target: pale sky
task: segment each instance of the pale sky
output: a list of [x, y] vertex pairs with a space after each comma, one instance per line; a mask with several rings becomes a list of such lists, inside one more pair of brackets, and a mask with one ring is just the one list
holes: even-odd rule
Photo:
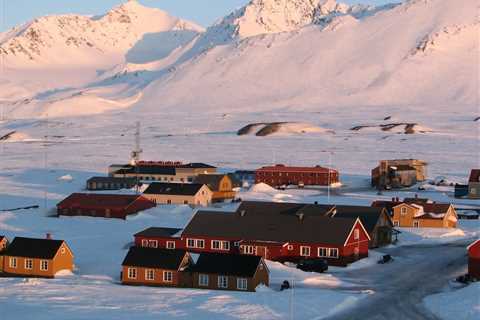
[[[0, 0], [0, 31], [4, 31], [14, 26], [28, 21], [36, 17], [51, 14], [59, 14], [72, 13], [88, 15], [98, 15], [104, 13], [113, 7], [127, 0], [117, 0]], [[246, 4], [250, 0], [139, 0], [144, 6], [156, 7], [164, 10], [175, 16], [187, 19], [195, 22], [206, 27], [210, 25], [218, 19], [226, 15], [236, 8]], [[383, 4], [390, 2], [400, 2], [393, 0], [337, 0], [338, 2], [353, 3]]]

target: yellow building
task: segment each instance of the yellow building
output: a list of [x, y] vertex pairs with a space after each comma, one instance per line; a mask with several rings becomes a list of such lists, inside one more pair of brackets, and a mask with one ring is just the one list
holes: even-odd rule
[[208, 206], [212, 201], [212, 192], [205, 184], [187, 183], [163, 183], [155, 182], [150, 184], [144, 192], [143, 196], [157, 204], [186, 204], [196, 206]]
[[3, 270], [3, 260], [2, 251], [5, 251], [7, 247], [8, 243], [8, 239], [4, 236], [1, 236], [0, 234], [0, 272], [4, 271]]
[[223, 201], [227, 199], [231, 199], [235, 198], [236, 193], [233, 189], [234, 187], [232, 179], [229, 175], [225, 174], [199, 174], [194, 180], [195, 183], [203, 184], [207, 185], [212, 192], [212, 201], [215, 202]]
[[393, 222], [395, 227], [431, 228], [456, 228], [458, 218], [454, 207], [450, 204], [424, 203], [401, 203], [393, 207]]

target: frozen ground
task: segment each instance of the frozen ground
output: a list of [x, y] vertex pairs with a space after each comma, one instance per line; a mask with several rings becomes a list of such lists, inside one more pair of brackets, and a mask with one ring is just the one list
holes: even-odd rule
[[475, 283], [465, 287], [456, 287], [458, 286], [449, 287], [443, 292], [425, 298], [424, 303], [429, 310], [440, 318], [446, 320], [472, 320], [480, 318], [480, 283]]

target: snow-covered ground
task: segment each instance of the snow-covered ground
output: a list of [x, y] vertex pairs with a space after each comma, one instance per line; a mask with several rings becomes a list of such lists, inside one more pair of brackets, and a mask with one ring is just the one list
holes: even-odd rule
[[480, 283], [477, 282], [461, 288], [449, 288], [444, 292], [426, 297], [423, 302], [431, 312], [441, 319], [446, 320], [472, 320], [480, 318]]

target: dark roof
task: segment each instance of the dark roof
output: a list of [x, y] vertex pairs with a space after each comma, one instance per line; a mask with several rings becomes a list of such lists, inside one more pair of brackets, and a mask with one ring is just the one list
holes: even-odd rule
[[155, 237], [171, 237], [183, 229], [175, 228], [155, 227], [151, 227], [135, 234], [134, 236]]
[[389, 165], [389, 168], [396, 171], [416, 171], [416, 170], [413, 166], [407, 165]]
[[469, 179], [469, 182], [480, 182], [480, 169], [472, 169], [471, 172]]
[[427, 203], [430, 201], [428, 198], [421, 198], [415, 197], [413, 198], [404, 198], [403, 202], [408, 203], [422, 204]]
[[317, 215], [340, 218], [360, 219], [363, 225], [369, 234], [373, 231], [381, 216], [384, 208], [379, 207], [359, 206], [337, 205], [333, 205], [290, 203], [260, 202], [247, 201], [241, 204], [238, 210], [244, 210], [248, 213], [258, 214], [259, 211], [270, 211], [289, 214], [297, 214], [302, 213], [308, 216], [313, 216]]
[[189, 271], [201, 273], [220, 274], [230, 276], [253, 277], [258, 267], [261, 262], [262, 258], [258, 256], [246, 255], [225, 254], [211, 253], [200, 253], [198, 259], [195, 264], [190, 267]]
[[11, 243], [8, 247], [5, 254], [11, 256], [32, 258], [45, 259], [52, 259], [56, 254], [64, 242], [63, 240], [39, 239], [19, 237], [15, 237]]
[[338, 172], [334, 169], [319, 166], [309, 167], [302, 167], [286, 166], [282, 164], [278, 164], [274, 166], [265, 166], [260, 168], [255, 171], [260, 172], [273, 172], [271, 171], [278, 172], [304, 172], [325, 173], [333, 173]]
[[155, 194], [178, 195], [187, 195], [192, 196], [198, 193], [201, 188], [202, 188], [203, 184], [199, 184], [193, 183], [192, 184], [186, 183], [165, 183], [155, 182], [150, 184], [150, 186], [143, 192], [146, 194]]
[[393, 211], [393, 207], [403, 202], [399, 201], [392, 201], [376, 200], [370, 205], [373, 207], [385, 208], [388, 212], [392, 212]]
[[145, 198], [141, 196], [137, 195], [108, 194], [107, 194], [79, 193], [74, 193], [56, 205], [61, 208], [63, 207], [76, 208], [88, 208], [93, 209], [100, 208], [123, 209], [129, 206], [134, 202], [139, 199], [146, 201], [150, 201]]
[[178, 270], [187, 252], [183, 250], [174, 250], [153, 248], [137, 247], [131, 247], [128, 252], [121, 266], [129, 266], [142, 267], [163, 269], [172, 270]]
[[189, 168], [200, 169], [204, 168], [206, 169], [211, 168], [209, 169], [214, 169], [217, 167], [208, 164], [202, 163], [191, 163], [187, 164], [184, 164], [177, 167], [180, 168]]
[[[203, 184], [207, 185], [211, 190], [219, 190], [220, 188], [220, 183], [223, 178], [228, 175], [222, 174], [200, 174], [194, 178], [194, 183]], [[231, 179], [230, 177], [227, 178]]]
[[137, 174], [142, 175], [140, 174], [163, 175], [175, 175], [176, 171], [175, 167], [157, 166], [130, 166], [127, 168], [121, 169], [115, 172], [117, 174]]
[[136, 182], [136, 178], [132, 177], [110, 177], [99, 176], [95, 177], [92, 177], [86, 181], [89, 183], [99, 183], [97, 182], [104, 183], [124, 183], [122, 182], [130, 183], [134, 183]]
[[357, 219], [347, 218], [339, 218], [333, 219], [320, 214], [299, 216], [295, 214], [305, 205], [299, 204], [284, 204], [286, 208], [275, 210], [272, 206], [271, 211], [266, 204], [260, 202], [251, 210], [247, 209], [246, 205], [253, 205], [243, 203], [235, 213], [230, 212], [202, 211], [197, 212], [183, 231], [182, 236], [213, 236], [249, 240], [310, 243], [320, 243], [341, 245], [345, 242]]

